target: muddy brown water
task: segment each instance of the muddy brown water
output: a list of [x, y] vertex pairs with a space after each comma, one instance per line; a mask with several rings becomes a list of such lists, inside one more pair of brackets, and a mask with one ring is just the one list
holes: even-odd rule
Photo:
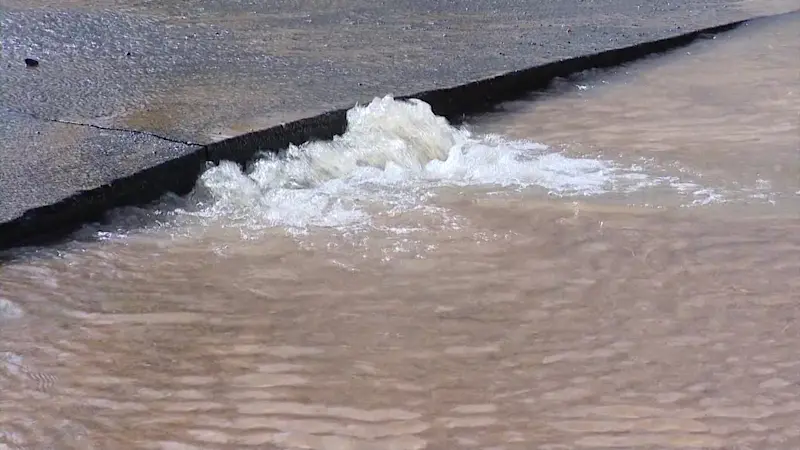
[[[435, 188], [436, 196], [396, 213], [374, 213], [370, 228], [312, 226], [299, 235], [277, 225], [249, 234], [220, 215], [209, 221], [179, 221], [92, 242], [30, 252], [0, 267], [0, 448], [55, 449], [343, 449], [800, 448], [800, 325], [797, 321], [800, 283], [800, 23], [796, 18], [743, 29], [667, 56], [563, 84], [560, 94], [506, 105], [505, 111], [472, 120], [471, 128], [547, 144], [564, 154], [644, 166], [645, 173], [692, 179], [631, 191], [612, 189], [602, 195], [548, 195], [540, 190], [466, 183]], [[574, 167], [561, 162], [548, 176], [557, 177]], [[270, 214], [294, 214], [269, 203]]]

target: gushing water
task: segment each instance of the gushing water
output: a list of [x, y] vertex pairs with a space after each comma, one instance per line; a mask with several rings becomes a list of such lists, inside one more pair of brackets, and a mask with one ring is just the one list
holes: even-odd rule
[[633, 164], [623, 166], [611, 160], [594, 157], [570, 157], [545, 145], [528, 140], [512, 140], [496, 134], [474, 134], [465, 127], [457, 128], [433, 113], [429, 105], [419, 100], [399, 101], [387, 96], [347, 111], [347, 131], [331, 141], [308, 143], [289, 147], [285, 153], [263, 155], [245, 171], [234, 163], [224, 162], [206, 171], [199, 180], [197, 196], [207, 199], [208, 207], [201, 210], [201, 216], [220, 217], [253, 227], [283, 227], [299, 230], [309, 227], [357, 228], [369, 225], [374, 216], [390, 211], [394, 214], [426, 206], [426, 200], [436, 195], [437, 188], [454, 187], [478, 187], [507, 190], [529, 189], [557, 197], [577, 197], [596, 196], [613, 192], [630, 192], [658, 185], [672, 186], [676, 192], [699, 192], [700, 187], [691, 183], [679, 183], [679, 178], [646, 173], [641, 165]]

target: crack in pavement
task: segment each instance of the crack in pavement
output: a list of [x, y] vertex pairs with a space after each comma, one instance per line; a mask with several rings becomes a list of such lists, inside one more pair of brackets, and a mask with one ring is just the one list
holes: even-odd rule
[[7, 109], [9, 112], [22, 115], [41, 121], [69, 125], [87, 127], [108, 131], [123, 132], [153, 137], [162, 140], [173, 143], [187, 145], [185, 146], [203, 147], [206, 145], [195, 142], [182, 140], [168, 137], [146, 131], [112, 127], [106, 127], [94, 124], [70, 121], [66, 120], [41, 117], [31, 113], [19, 111], [11, 109]]
[[194, 142], [171, 138], [147, 131], [126, 129], [122, 128], [108, 127], [93, 124], [69, 121], [58, 119], [44, 119], [52, 122], [70, 125], [90, 127], [92, 128], [109, 131], [125, 132], [149, 136], [169, 142], [181, 144], [189, 146], [201, 147], [205, 145]]

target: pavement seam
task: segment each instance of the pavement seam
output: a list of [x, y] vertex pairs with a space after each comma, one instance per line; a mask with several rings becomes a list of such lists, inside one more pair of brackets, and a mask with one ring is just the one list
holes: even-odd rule
[[187, 146], [202, 147], [205, 145], [194, 142], [171, 138], [146, 131], [112, 127], [106, 127], [94, 124], [70, 121], [66, 120], [41, 117], [31, 113], [12, 110], [8, 111], [18, 114], [27, 116], [36, 120], [53, 123], [77, 126], [88, 127], [96, 129], [108, 131], [123, 132], [134, 134], [147, 136], [173, 143], [186, 145]]
[[44, 119], [52, 122], [70, 125], [90, 127], [92, 128], [109, 131], [125, 132], [153, 137], [162, 140], [173, 143], [182, 144], [188, 146], [202, 147], [203, 144], [171, 138], [146, 131], [109, 127], [105, 127], [93, 124], [69, 121], [58, 119]]

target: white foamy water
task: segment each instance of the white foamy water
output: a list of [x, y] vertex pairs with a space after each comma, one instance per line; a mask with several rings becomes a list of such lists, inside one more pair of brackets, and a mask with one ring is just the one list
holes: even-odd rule
[[0, 321], [7, 319], [13, 319], [18, 318], [23, 316], [23, 312], [21, 308], [16, 304], [10, 300], [2, 297], [0, 297]]
[[622, 165], [608, 159], [572, 157], [539, 143], [528, 140], [511, 140], [495, 134], [474, 134], [466, 128], [456, 128], [432, 112], [430, 105], [420, 100], [399, 101], [387, 96], [347, 111], [347, 131], [331, 141], [313, 142], [291, 147], [281, 156], [266, 154], [245, 171], [234, 163], [224, 162], [204, 173], [198, 183], [198, 191], [208, 195], [212, 201], [202, 215], [221, 216], [258, 227], [285, 227], [296, 230], [312, 227], [355, 227], [368, 225], [376, 214], [397, 214], [413, 209], [438, 210], [427, 201], [436, 195], [436, 188], [473, 186], [508, 190], [531, 189], [552, 196], [596, 196], [609, 193], [629, 193], [653, 186], [667, 186], [693, 197], [691, 202], [706, 202], [717, 198], [713, 191], [669, 176], [647, 174], [641, 165]]

